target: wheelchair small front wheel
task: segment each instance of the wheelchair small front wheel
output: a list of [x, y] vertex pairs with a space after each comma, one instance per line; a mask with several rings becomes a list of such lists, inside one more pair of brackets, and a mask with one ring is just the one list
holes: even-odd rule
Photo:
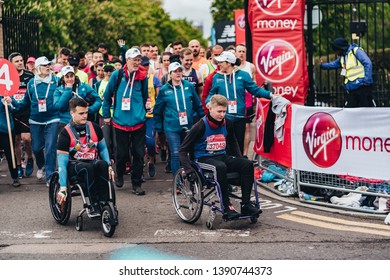
[[51, 212], [52, 214], [54, 219], [60, 224], [65, 225], [69, 220], [71, 212], [71, 206], [72, 202], [71, 191], [69, 186], [67, 186], [67, 191], [68, 195], [64, 204], [60, 205], [57, 201], [57, 195], [60, 189], [59, 176], [58, 172], [54, 172], [51, 177], [49, 185], [49, 201]]
[[78, 216], [76, 219], [76, 230], [78, 231], [82, 231], [83, 229], [83, 218], [82, 216]]
[[253, 224], [257, 223], [258, 219], [257, 217], [251, 217], [250, 220], [252, 224]]
[[106, 237], [112, 237], [116, 229], [116, 225], [113, 211], [109, 205], [105, 205], [102, 210], [101, 216], [102, 228], [103, 232]]
[[194, 223], [198, 220], [202, 213], [203, 207], [203, 193], [202, 188], [201, 181], [198, 174], [196, 174], [197, 178], [193, 183], [189, 182], [185, 177], [185, 173], [183, 168], [180, 168], [175, 175], [173, 182], [172, 195], [173, 205], [177, 214], [184, 222], [189, 223]]

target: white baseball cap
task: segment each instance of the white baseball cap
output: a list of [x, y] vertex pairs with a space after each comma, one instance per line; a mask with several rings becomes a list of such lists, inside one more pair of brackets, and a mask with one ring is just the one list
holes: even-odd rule
[[74, 74], [74, 70], [73, 67], [68, 65], [68, 66], [63, 67], [61, 70], [61, 75], [64, 76], [70, 72]]
[[170, 64], [168, 69], [168, 73], [172, 73], [170, 72], [177, 70], [178, 68], [182, 68], [180, 69], [184, 70], [184, 68], [181, 64], [177, 62], [174, 62]]
[[53, 62], [49, 61], [47, 57], [43, 56], [38, 58], [37, 58], [35, 62], [35, 68], [37, 68], [37, 67], [42, 65], [46, 66], [47, 65], [51, 65], [52, 63]]
[[226, 62], [224, 61], [234, 64], [236, 62], [236, 58], [234, 54], [232, 52], [228, 51], [223, 51], [220, 55], [220, 56], [213, 58], [218, 62]]
[[138, 56], [142, 56], [141, 52], [136, 48], [132, 48], [128, 50], [127, 51], [125, 55], [126, 60], [127, 59], [130, 58], [132, 59]]

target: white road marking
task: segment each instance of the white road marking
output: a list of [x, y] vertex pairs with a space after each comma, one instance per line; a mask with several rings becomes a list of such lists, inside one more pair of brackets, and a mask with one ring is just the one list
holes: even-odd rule
[[219, 229], [211, 231], [187, 230], [178, 230], [158, 229], [154, 234], [154, 236], [164, 237], [181, 236], [185, 236], [189, 237], [200, 236], [222, 237], [246, 237], [250, 235], [250, 231], [248, 230], [239, 230]]

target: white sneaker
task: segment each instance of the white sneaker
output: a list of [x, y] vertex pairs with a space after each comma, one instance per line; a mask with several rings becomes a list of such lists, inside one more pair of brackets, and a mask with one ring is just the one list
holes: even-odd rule
[[388, 225], [390, 224], [390, 212], [386, 217], [384, 221], [385, 224]]
[[40, 169], [39, 168], [36, 175], [38, 180], [42, 180], [45, 176], [45, 169], [43, 168]]

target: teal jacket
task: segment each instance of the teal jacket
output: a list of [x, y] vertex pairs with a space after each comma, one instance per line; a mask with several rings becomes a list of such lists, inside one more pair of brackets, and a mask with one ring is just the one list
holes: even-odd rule
[[[78, 97], [73, 93], [72, 88], [66, 88], [63, 84], [55, 89], [54, 96], [54, 106], [58, 108], [59, 112], [60, 122], [64, 124], [68, 124], [71, 119], [69, 104], [69, 100], [73, 98]], [[89, 85], [81, 82], [78, 87], [77, 93], [79, 97], [85, 99], [89, 105], [88, 110], [88, 114], [94, 114], [98, 112], [101, 106], [102, 102], [96, 91]]]
[[[245, 91], [247, 91], [254, 96], [259, 97], [270, 99], [270, 92], [256, 85], [255, 83], [247, 72], [240, 70], [234, 72], [234, 76], [236, 91], [237, 113], [230, 114], [228, 110], [225, 117], [233, 121], [237, 121], [245, 117], [246, 110], [245, 97]], [[226, 75], [226, 84], [225, 81], [225, 75], [220, 73], [216, 73], [213, 78], [212, 87], [206, 100], [206, 104], [209, 102], [211, 97], [215, 94], [219, 94], [225, 96], [229, 100], [234, 100], [233, 74]], [[226, 88], [227, 83], [228, 93], [227, 95]]]
[[[48, 124], [58, 122], [60, 121], [58, 109], [54, 104], [54, 93], [57, 87], [58, 81], [57, 77], [51, 74], [51, 79], [50, 84], [43, 82], [39, 83], [34, 86], [35, 81], [35, 77], [31, 79], [28, 83], [26, 92], [25, 97], [22, 102], [18, 102], [13, 99], [12, 103], [18, 111], [30, 105], [30, 116], [29, 120], [30, 124]], [[46, 112], [39, 112], [38, 108], [38, 104], [37, 95], [40, 100], [45, 98], [48, 87], [49, 87], [48, 93], [46, 101]]]
[[134, 82], [130, 104], [130, 111], [122, 110], [122, 100], [125, 89], [127, 88], [125, 97], [129, 98], [130, 89], [131, 85], [127, 86], [129, 79], [125, 73], [123, 74], [117, 91], [114, 95], [114, 90], [117, 82], [119, 71], [124, 71], [121, 69], [117, 70], [112, 73], [104, 94], [104, 99], [102, 108], [103, 110], [103, 118], [111, 118], [111, 113], [110, 111], [112, 103], [112, 97], [114, 96], [114, 109], [112, 119], [113, 121], [121, 126], [134, 126], [145, 122], [146, 111], [145, 106], [148, 96], [148, 87], [145, 68], [140, 68], [137, 72]]
[[[179, 116], [176, 104], [176, 101], [173, 87], [171, 81], [162, 86], [157, 97], [155, 106], [153, 111], [155, 123], [155, 130], [158, 132], [164, 131], [175, 132], [179, 132], [183, 131], [183, 127], [190, 129], [193, 124], [193, 116], [195, 112], [201, 118], [204, 114], [201, 103], [193, 85], [189, 82], [183, 79], [182, 82], [186, 105], [186, 109], [188, 124], [181, 126], [179, 120]], [[184, 105], [181, 88], [180, 86], [176, 86], [177, 97], [180, 111], [184, 111]]]
[[[6, 115], [6, 109], [2, 101], [3, 101], [3, 96], [0, 96], [0, 133], [8, 133], [8, 129]], [[10, 104], [8, 107], [8, 111], [10, 123], [11, 131], [13, 130], [14, 124], [13, 125], [12, 110]]]

